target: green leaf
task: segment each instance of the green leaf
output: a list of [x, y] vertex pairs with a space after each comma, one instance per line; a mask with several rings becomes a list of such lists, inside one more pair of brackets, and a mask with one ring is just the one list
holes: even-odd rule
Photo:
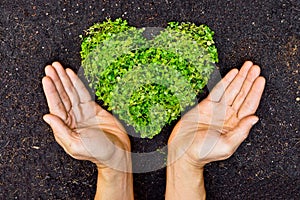
[[154, 39], [148, 40], [142, 36], [144, 29], [137, 29], [128, 25], [127, 20], [117, 19], [115, 21], [109, 20], [101, 23], [97, 23], [90, 27], [80, 37], [82, 41], [81, 50], [82, 65], [84, 69], [91, 86], [95, 89], [95, 93], [99, 100], [103, 101], [105, 106], [108, 106], [108, 110], [112, 110], [123, 120], [128, 124], [132, 125], [142, 138], [151, 138], [160, 133], [162, 127], [177, 119], [181, 112], [185, 111], [186, 107], [196, 104], [195, 97], [205, 87], [214, 68], [214, 64], [218, 62], [218, 55], [213, 38], [214, 33], [208, 26], [204, 25], [196, 26], [195, 24], [187, 22], [180, 23], [176, 22], [170, 22], [165, 30], [161, 31]]

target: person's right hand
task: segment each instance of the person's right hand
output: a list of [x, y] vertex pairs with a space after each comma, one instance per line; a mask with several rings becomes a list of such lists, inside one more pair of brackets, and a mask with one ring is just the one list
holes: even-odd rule
[[260, 67], [247, 60], [240, 71], [236, 69], [231, 70], [214, 88], [207, 98], [200, 103], [193, 109], [184, 115], [174, 128], [168, 141], [169, 149], [168, 162], [170, 164], [179, 159], [184, 161], [183, 164], [192, 166], [198, 168], [203, 168], [205, 164], [214, 161], [226, 159], [232, 155], [238, 147], [247, 137], [252, 126], [258, 121], [258, 117], [254, 115], [258, 107], [265, 85], [265, 79], [260, 76]]
[[43, 79], [43, 86], [50, 112], [44, 116], [44, 120], [51, 126], [56, 140], [64, 149], [68, 154], [77, 159], [82, 160], [88, 160], [94, 162], [98, 168], [104, 168], [108, 167], [114, 169], [126, 172], [131, 171], [130, 142], [127, 134], [123, 126], [119, 123], [117, 119], [93, 101], [88, 91], [82, 82], [72, 70], [63, 68], [60, 63], [55, 62], [51, 65], [48, 65], [45, 69], [46, 76]]

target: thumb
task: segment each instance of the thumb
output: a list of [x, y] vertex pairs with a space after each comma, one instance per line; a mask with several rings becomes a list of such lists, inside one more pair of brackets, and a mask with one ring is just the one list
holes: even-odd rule
[[234, 143], [237, 147], [238, 146], [247, 138], [251, 128], [258, 122], [259, 118], [257, 116], [251, 115], [253, 116], [249, 116], [245, 117], [242, 119], [234, 130], [233, 129], [229, 137], [231, 141], [233, 145]]
[[62, 119], [55, 115], [49, 114], [47, 114], [43, 116], [44, 121], [49, 124], [53, 131], [56, 141], [62, 146], [63, 146], [70, 143], [71, 139], [72, 130], [62, 121]]

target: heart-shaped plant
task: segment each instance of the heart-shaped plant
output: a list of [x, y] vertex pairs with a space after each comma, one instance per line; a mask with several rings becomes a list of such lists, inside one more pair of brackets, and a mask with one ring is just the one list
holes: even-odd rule
[[192, 23], [184, 23], [170, 22], [165, 29], [161, 29], [151, 28], [149, 33], [149, 28], [138, 29], [134, 27], [129, 26], [125, 20], [119, 19], [113, 21], [109, 20], [104, 22], [95, 24], [86, 31], [82, 37], [82, 51], [81, 51], [82, 63], [87, 78], [91, 85], [95, 90], [96, 96], [103, 101], [106, 106], [128, 124], [132, 125], [142, 138], [151, 138], [160, 133], [163, 126], [178, 118], [182, 111], [196, 103], [196, 96], [203, 88], [207, 83], [215, 64], [218, 60], [217, 50], [214, 45], [213, 36], [214, 32], [208, 27], [204, 25], [198, 26]]

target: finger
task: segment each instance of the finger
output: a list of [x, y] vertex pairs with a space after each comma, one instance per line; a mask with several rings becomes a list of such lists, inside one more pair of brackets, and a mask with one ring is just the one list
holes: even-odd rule
[[[231, 132], [223, 136], [228, 138], [228, 143], [232, 146], [235, 151], [241, 143], [247, 138], [252, 127], [258, 122], [259, 118], [256, 116], [252, 116], [254, 115], [243, 118], [241, 121], [240, 121], [237, 127]], [[230, 152], [233, 153], [235, 152]]]
[[70, 128], [58, 117], [54, 115], [48, 114], [43, 116], [43, 118], [45, 122], [49, 124], [52, 129], [55, 139], [64, 149], [67, 153], [70, 153], [68, 149], [68, 147], [71, 147], [72, 145], [72, 135], [74, 135], [74, 134]]
[[264, 90], [265, 85], [265, 81], [266, 82], [264, 77], [258, 77], [253, 84], [246, 98], [242, 104], [239, 111], [238, 112], [238, 118], [241, 119], [245, 117], [246, 116], [253, 115], [256, 111], [260, 102], [261, 97]]
[[225, 90], [232, 81], [236, 76], [238, 74], [238, 70], [236, 69], [232, 69], [231, 71], [227, 73], [225, 77], [214, 87], [212, 91], [208, 96], [208, 100], [215, 102], [219, 102]]
[[79, 98], [78, 94], [65, 70], [59, 62], [54, 62], [52, 65], [55, 69], [61, 81], [68, 96], [70, 100], [72, 105], [78, 105], [80, 101]]
[[69, 98], [59, 77], [54, 67], [49, 65], [47, 67], [46, 65], [45, 71], [46, 75], [51, 78], [57, 90], [61, 100], [64, 105], [66, 111], [69, 111], [71, 108], [71, 103]]
[[66, 72], [70, 79], [77, 92], [80, 99], [80, 102], [83, 103], [91, 101], [91, 97], [87, 89], [83, 83], [75, 73], [70, 69], [66, 69]]
[[226, 89], [223, 96], [222, 97], [221, 101], [228, 105], [232, 105], [233, 102], [235, 98], [239, 92], [245, 79], [246, 79], [249, 70], [253, 65], [254, 64], [250, 61], [246, 61], [240, 70], [238, 74]]
[[46, 76], [42, 80], [43, 88], [47, 101], [50, 113], [57, 116], [61, 117], [64, 121], [67, 117], [67, 114], [64, 106], [61, 100], [57, 90], [51, 78]]
[[252, 86], [254, 82], [259, 75], [260, 74], [260, 70], [259, 66], [255, 65], [249, 70], [249, 72], [244, 82], [240, 91], [234, 101], [232, 105], [232, 106], [235, 110], [239, 110], [240, 107], [244, 101]]

